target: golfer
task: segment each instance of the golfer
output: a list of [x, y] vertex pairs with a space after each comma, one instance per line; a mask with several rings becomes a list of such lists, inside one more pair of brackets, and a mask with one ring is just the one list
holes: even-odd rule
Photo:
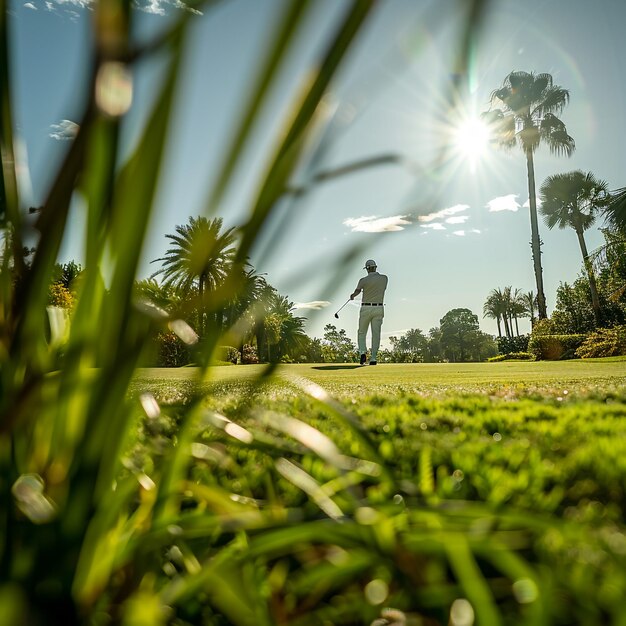
[[384, 296], [388, 281], [388, 277], [377, 272], [377, 266], [375, 261], [370, 259], [366, 261], [364, 269], [368, 272], [367, 276], [360, 279], [355, 290], [349, 297], [352, 301], [359, 293], [363, 292], [359, 318], [358, 335], [358, 347], [360, 354], [360, 365], [365, 364], [367, 351], [366, 344], [366, 337], [368, 329], [371, 324], [371, 346], [370, 365], [377, 365], [377, 355], [380, 344], [381, 330], [384, 314]]

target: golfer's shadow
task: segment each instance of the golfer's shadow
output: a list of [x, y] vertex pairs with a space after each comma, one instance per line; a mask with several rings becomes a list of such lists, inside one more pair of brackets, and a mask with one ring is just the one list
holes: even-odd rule
[[361, 368], [362, 366], [358, 364], [351, 365], [331, 365], [317, 366], [313, 366], [312, 369], [321, 370], [347, 370]]

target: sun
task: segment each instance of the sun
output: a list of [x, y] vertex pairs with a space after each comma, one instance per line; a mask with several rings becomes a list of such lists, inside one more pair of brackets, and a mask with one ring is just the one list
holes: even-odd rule
[[486, 154], [489, 142], [489, 131], [486, 125], [478, 118], [469, 118], [461, 122], [458, 127], [455, 134], [455, 142], [457, 150], [460, 154], [473, 160], [476, 160]]

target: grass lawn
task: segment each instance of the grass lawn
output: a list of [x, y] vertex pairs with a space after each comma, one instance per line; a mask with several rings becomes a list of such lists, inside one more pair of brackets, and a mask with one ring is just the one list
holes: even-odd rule
[[[337, 397], [359, 395], [392, 394], [399, 392], [425, 394], [432, 393], [492, 393], [497, 395], [505, 393], [521, 394], [544, 391], [551, 396], [562, 391], [588, 393], [604, 388], [622, 385], [626, 380], [626, 358], [616, 357], [605, 359], [558, 361], [478, 363], [452, 364], [380, 364], [374, 367], [351, 364], [299, 364], [281, 365], [277, 371], [277, 378], [304, 377], [320, 385]], [[195, 380], [199, 373], [195, 367], [173, 369], [155, 368], [139, 370], [138, 381], [149, 386], [157, 385], [170, 386]], [[206, 381], [230, 384], [253, 381], [263, 374], [265, 366], [259, 365], [213, 367], [208, 370]]]
[[[469, 364], [381, 364], [375, 367], [346, 364], [280, 365], [268, 385], [253, 385], [266, 369], [262, 366], [213, 367], [199, 384], [197, 368], [139, 370], [132, 389], [152, 393], [162, 405], [163, 439], [155, 422], [139, 449], [142, 455], [153, 443], [177, 436], [177, 423], [192, 398], [200, 399], [191, 480], [266, 511], [287, 509], [298, 515], [280, 529], [258, 537], [251, 531], [248, 555], [264, 549], [265, 566], [279, 579], [274, 600], [290, 624], [373, 623], [381, 609], [363, 604], [361, 586], [375, 580], [388, 595], [385, 606], [401, 607], [406, 624], [439, 625], [456, 623], [448, 615], [455, 600], [468, 598], [474, 617], [458, 624], [626, 625], [623, 611], [626, 581], [626, 359], [599, 359], [556, 362], [508, 362]], [[214, 492], [204, 502], [199, 495], [190, 496], [190, 506], [211, 508]]]

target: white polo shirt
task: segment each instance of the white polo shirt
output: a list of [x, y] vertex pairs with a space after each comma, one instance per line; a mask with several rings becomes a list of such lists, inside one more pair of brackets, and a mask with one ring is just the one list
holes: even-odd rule
[[360, 279], [357, 285], [357, 289], [362, 289], [362, 303], [383, 303], [385, 291], [388, 283], [388, 277], [377, 272], [372, 272]]

